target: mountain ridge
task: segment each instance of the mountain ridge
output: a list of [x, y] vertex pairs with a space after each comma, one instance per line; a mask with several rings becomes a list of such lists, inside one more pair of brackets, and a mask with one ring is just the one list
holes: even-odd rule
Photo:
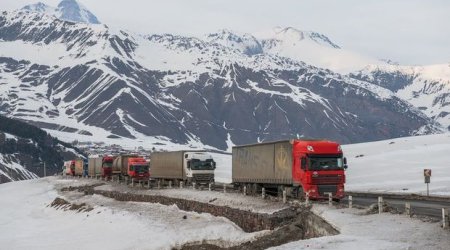
[[[301, 136], [326, 137], [344, 142], [358, 142], [441, 131], [437, 122], [381, 84], [353, 75], [340, 74], [327, 69], [312, 66], [302, 61], [280, 55], [274, 52], [262, 53], [249, 53], [245, 50], [248, 41], [253, 45], [257, 44], [250, 35], [243, 37], [231, 32], [216, 32], [206, 40], [169, 34], [144, 36], [122, 31], [112, 32], [107, 26], [70, 23], [37, 13], [19, 12], [4, 12], [0, 17], [0, 38], [3, 47], [14, 46], [28, 52], [21, 55], [16, 51], [0, 50], [0, 89], [5, 90], [0, 96], [0, 112], [9, 116], [21, 117], [58, 135], [64, 133], [79, 137], [108, 140], [113, 143], [123, 138], [129, 144], [133, 140], [150, 146], [164, 144], [168, 147], [207, 147], [214, 149], [229, 150], [230, 145]], [[56, 57], [40, 63], [33, 63], [33, 54], [47, 50], [55, 51]], [[229, 39], [233, 45], [220, 40]], [[340, 50], [327, 45], [329, 49]], [[39, 16], [40, 22], [33, 21]]]
[[57, 7], [53, 7], [45, 4], [41, 2], [37, 2], [37, 3], [24, 6], [21, 10], [33, 12], [43, 13], [47, 14], [52, 15], [60, 19], [73, 22], [95, 24], [100, 24], [100, 22], [95, 15], [91, 12], [79, 2], [75, 0], [62, 0]]

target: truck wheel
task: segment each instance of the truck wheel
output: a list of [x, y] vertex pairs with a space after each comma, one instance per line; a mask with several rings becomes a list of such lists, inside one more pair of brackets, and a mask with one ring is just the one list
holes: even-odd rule
[[284, 186], [280, 185], [278, 185], [277, 188], [277, 196], [278, 198], [282, 198], [283, 196]]
[[305, 195], [302, 187], [300, 186], [296, 187], [292, 189], [293, 194], [292, 195], [296, 198], [297, 198], [302, 201], [306, 200], [305, 199]]
[[254, 183], [252, 189], [253, 196], [254, 195], [258, 195], [258, 184]]

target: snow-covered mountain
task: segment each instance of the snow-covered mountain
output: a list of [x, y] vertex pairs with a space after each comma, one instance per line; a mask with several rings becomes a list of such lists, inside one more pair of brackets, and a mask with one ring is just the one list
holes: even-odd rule
[[[82, 157], [80, 151], [65, 143], [53, 138], [44, 131], [38, 128], [21, 121], [0, 116], [0, 183], [28, 179], [36, 178], [45, 174], [50, 175], [61, 172], [61, 168], [64, 160], [74, 159]], [[46, 167], [44, 172], [44, 163]]]
[[344, 49], [332, 42], [329, 38], [322, 34], [311, 31], [302, 31], [291, 27], [283, 28], [278, 27], [269, 31], [256, 33], [255, 36], [260, 39], [264, 52], [269, 54], [286, 57], [295, 60], [304, 62], [317, 67], [328, 69], [341, 74], [346, 74], [363, 68], [368, 65], [375, 64], [385, 64], [384, 62]]
[[442, 125], [446, 130], [450, 130], [450, 63], [448, 64], [443, 64], [424, 66], [413, 66], [385, 65], [386, 66], [374, 65], [370, 66], [358, 72], [353, 73], [352, 76], [359, 79], [370, 82], [393, 91], [396, 95], [410, 103], [419, 109], [429, 117]]
[[62, 0], [56, 8], [47, 5], [41, 2], [29, 5], [23, 6], [22, 10], [33, 12], [38, 12], [43, 13], [54, 16], [60, 19], [69, 21], [74, 22], [96, 24], [100, 24], [100, 23], [96, 16], [89, 11], [89, 10], [76, 0]]
[[[314, 32], [304, 32], [290, 28], [278, 30], [273, 36], [259, 37], [225, 30], [206, 35], [204, 39], [167, 34], [146, 36], [111, 29], [106, 26], [67, 22], [44, 13], [24, 11], [2, 12], [0, 19], [0, 112], [9, 116], [19, 117], [48, 130], [53, 134], [65, 140], [105, 140], [111, 143], [137, 143], [147, 146], [173, 147], [179, 144], [196, 147], [207, 147], [225, 150], [236, 144], [303, 136], [332, 138], [344, 143], [373, 140], [440, 131], [441, 127], [418, 108], [398, 96], [394, 90], [370, 80], [358, 76], [341, 74], [313, 65], [298, 49], [302, 43], [311, 45], [309, 55], [323, 51], [338, 51], [343, 50], [325, 36]], [[349, 55], [344, 57], [353, 60]]]

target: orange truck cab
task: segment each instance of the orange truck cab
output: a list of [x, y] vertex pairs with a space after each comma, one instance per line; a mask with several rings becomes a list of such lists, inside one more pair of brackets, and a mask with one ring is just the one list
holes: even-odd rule
[[143, 158], [129, 158], [128, 161], [128, 176], [129, 176], [134, 179], [141, 180], [139, 179], [145, 180], [143, 179], [147, 180], [150, 176], [149, 169], [149, 162], [148, 162]]

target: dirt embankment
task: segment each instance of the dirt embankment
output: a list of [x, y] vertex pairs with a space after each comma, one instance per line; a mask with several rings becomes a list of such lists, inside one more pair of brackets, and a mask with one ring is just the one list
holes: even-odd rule
[[[272, 214], [259, 213], [206, 203], [195, 201], [156, 195], [137, 194], [132, 192], [125, 192], [101, 190], [94, 189], [98, 184], [90, 186], [68, 187], [62, 189], [61, 191], [78, 191], [84, 193], [84, 195], [91, 195], [95, 194], [121, 201], [157, 203], [164, 205], [175, 205], [180, 209], [186, 211], [192, 211], [200, 213], [208, 213], [217, 216], [226, 217], [240, 227], [246, 232], [254, 232], [264, 230], [271, 230], [272, 232], [261, 237], [253, 241], [246, 242], [236, 246], [225, 248], [206, 242], [192, 242], [176, 248], [179, 249], [265, 249], [269, 247], [281, 245], [293, 241], [327, 235], [334, 235], [340, 233], [336, 229], [320, 217], [311, 212], [309, 206], [296, 206], [281, 210]], [[231, 244], [219, 244], [230, 246]]]

